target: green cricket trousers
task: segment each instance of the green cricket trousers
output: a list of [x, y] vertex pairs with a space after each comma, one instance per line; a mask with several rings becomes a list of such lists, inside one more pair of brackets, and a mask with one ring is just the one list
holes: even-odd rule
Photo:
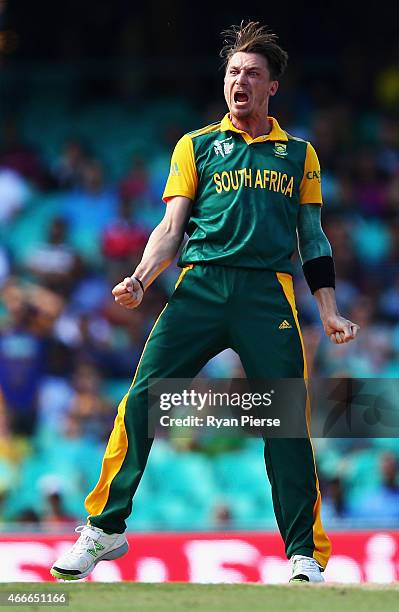
[[[133, 497], [145, 468], [152, 443], [148, 436], [148, 378], [194, 378], [210, 359], [228, 347], [237, 351], [248, 379], [307, 377], [302, 338], [298, 322], [292, 280], [289, 274], [270, 271], [214, 265], [194, 264], [183, 269], [171, 298], [160, 314], [147, 340], [130, 389], [120, 403], [114, 426], [105, 452], [99, 481], [85, 501], [90, 523], [110, 533], [122, 533], [126, 528], [125, 520], [131, 513]], [[265, 441], [264, 454], [267, 474], [270, 481], [275, 515], [285, 546], [287, 557], [297, 554], [313, 557], [324, 569], [329, 558], [331, 546], [322, 526], [320, 515], [321, 500], [311, 441], [307, 438], [270, 438]]]

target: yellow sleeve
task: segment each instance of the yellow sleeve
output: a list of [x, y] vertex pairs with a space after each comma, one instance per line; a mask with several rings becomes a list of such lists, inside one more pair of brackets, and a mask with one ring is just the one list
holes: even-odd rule
[[300, 186], [300, 204], [318, 204], [322, 205], [321, 180], [320, 164], [315, 149], [308, 141], [307, 146], [303, 177]]
[[186, 134], [177, 143], [171, 159], [170, 172], [168, 177], [163, 195], [163, 201], [167, 202], [170, 197], [177, 196], [184, 196], [189, 198], [194, 201], [196, 196], [198, 181], [197, 170], [194, 155], [193, 143], [191, 138]]

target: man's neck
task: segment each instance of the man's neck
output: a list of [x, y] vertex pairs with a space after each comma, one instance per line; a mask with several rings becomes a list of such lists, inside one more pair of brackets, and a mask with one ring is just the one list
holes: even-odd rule
[[266, 135], [270, 133], [272, 126], [267, 117], [267, 113], [265, 116], [254, 118], [249, 117], [240, 119], [240, 118], [235, 117], [230, 114], [230, 119], [235, 128], [245, 132], [254, 139], [260, 136]]

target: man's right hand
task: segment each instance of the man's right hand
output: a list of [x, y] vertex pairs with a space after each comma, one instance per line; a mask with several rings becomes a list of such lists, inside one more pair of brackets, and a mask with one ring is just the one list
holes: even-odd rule
[[128, 309], [133, 309], [139, 306], [143, 298], [144, 294], [139, 282], [133, 277], [127, 277], [113, 288], [112, 293], [116, 303]]

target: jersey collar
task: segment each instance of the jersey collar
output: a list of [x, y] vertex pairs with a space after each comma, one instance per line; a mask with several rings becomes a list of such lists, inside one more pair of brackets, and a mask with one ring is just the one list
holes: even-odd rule
[[230, 119], [228, 112], [223, 118], [220, 125], [220, 131], [233, 131], [242, 135], [246, 143], [249, 144], [257, 142], [261, 142], [269, 140], [274, 141], [289, 141], [285, 131], [282, 130], [277, 121], [274, 117], [268, 116], [268, 121], [272, 124], [272, 128], [269, 134], [257, 137], [253, 139], [251, 136], [242, 130], [237, 129], [232, 123]]

